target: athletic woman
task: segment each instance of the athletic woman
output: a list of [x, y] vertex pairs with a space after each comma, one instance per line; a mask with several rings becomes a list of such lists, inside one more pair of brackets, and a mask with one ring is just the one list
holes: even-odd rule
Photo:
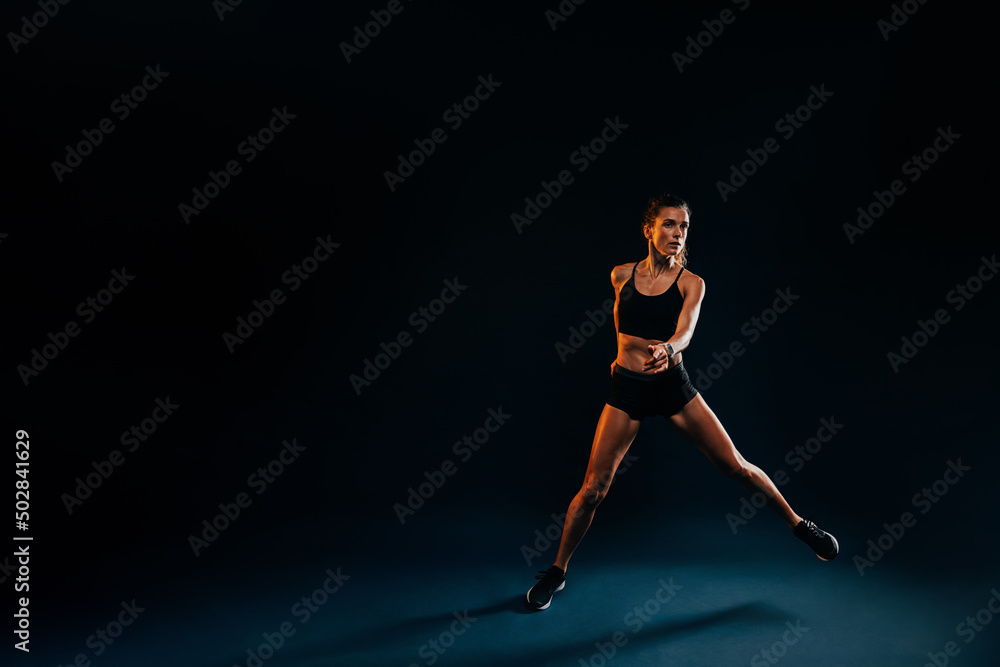
[[705, 291], [705, 280], [685, 269], [691, 212], [687, 202], [670, 194], [650, 200], [642, 220], [643, 233], [648, 242], [648, 256], [638, 263], [615, 266], [610, 277], [616, 291], [615, 318], [618, 346], [618, 356], [612, 364], [609, 397], [598, 422], [584, 483], [570, 503], [555, 564], [535, 577], [540, 580], [527, 593], [527, 605], [534, 610], [547, 609], [555, 592], [564, 588], [567, 563], [590, 525], [596, 509], [605, 496], [619, 464], [637, 434], [641, 422], [646, 416], [663, 415], [683, 438], [695, 445], [720, 471], [743, 485], [751, 493], [761, 492], [769, 505], [822, 560], [832, 560], [840, 550], [835, 538], [795, 513], [762, 469], [744, 459], [716, 416], [691, 382], [681, 355], [691, 342]]

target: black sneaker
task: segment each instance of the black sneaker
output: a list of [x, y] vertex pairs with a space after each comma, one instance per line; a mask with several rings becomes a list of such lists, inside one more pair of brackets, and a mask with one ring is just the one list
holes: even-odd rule
[[815, 523], [809, 520], [802, 520], [794, 529], [795, 536], [802, 540], [814, 550], [818, 558], [825, 561], [833, 560], [839, 552], [839, 546], [837, 541], [834, 536], [818, 528]]
[[554, 565], [534, 577], [541, 580], [528, 591], [525, 604], [530, 608], [536, 610], [543, 610], [549, 607], [554, 593], [565, 587], [565, 571]]

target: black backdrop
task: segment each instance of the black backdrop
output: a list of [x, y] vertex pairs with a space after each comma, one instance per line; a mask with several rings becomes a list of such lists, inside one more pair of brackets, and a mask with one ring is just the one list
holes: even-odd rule
[[[479, 525], [520, 510], [526, 519], [510, 550], [551, 512], [561, 512], [581, 479], [615, 352], [614, 325], [582, 326], [613, 294], [610, 269], [645, 257], [638, 216], [648, 198], [669, 190], [686, 198], [693, 208], [689, 269], [706, 280], [707, 296], [685, 364], [695, 376], [738, 340], [746, 351], [701, 390], [743, 452], [768, 472], [785, 467], [785, 452], [815, 434], [822, 417], [844, 423], [843, 431], [788, 486], [803, 507], [856, 521], [855, 548], [910, 506], [911, 494], [939, 477], [951, 458], [972, 466], [972, 482], [899, 560], [961, 570], [961, 553], [994, 547], [990, 473], [996, 466], [996, 284], [988, 281], [961, 309], [947, 296], [997, 253], [997, 237], [986, 201], [996, 176], [986, 11], [930, 1], [889, 32], [892, 4], [853, 8], [815, 5], [583, 3], [552, 28], [546, 14], [556, 3], [499, 5], [408, 3], [348, 61], [342, 48], [384, 3], [280, 4], [246, 1], [224, 12], [222, 3], [69, 3], [33, 33], [22, 21], [41, 9], [30, 1], [7, 3], [2, 21], [8, 33], [5, 210], [0, 239], [4, 324], [4, 446], [14, 452], [17, 428], [29, 432], [33, 595], [39, 644], [72, 614], [88, 615], [89, 599], [118, 600], [145, 586], [169, 585], [268, 557], [335, 544], [347, 562], [394, 561], [401, 551], [439, 557], [421, 543], [420, 519], [449, 507], [466, 509]], [[704, 463], [660, 422], [648, 421], [634, 447], [642, 462], [611, 517], [663, 504], [700, 510], [720, 525], [740, 495]], [[218, 508], [248, 490], [254, 503], [196, 558], [188, 540]], [[401, 526], [394, 508], [448, 458], [458, 470]], [[247, 477], [293, 440], [306, 448], [257, 496]], [[232, 352], [223, 337], [277, 288], [285, 298]], [[895, 371], [889, 358], [939, 308], [951, 318]], [[179, 407], [132, 452], [119, 439], [167, 398]], [[490, 408], [512, 417], [465, 461], [452, 444], [483, 426]], [[898, 178], [906, 190], [854, 239], [844, 229]], [[439, 128], [447, 135], [410, 175], [390, 189], [385, 177]], [[234, 159], [241, 170], [188, 221], [180, 209]], [[67, 496], [117, 449], [124, 460], [89, 496], [67, 510]], [[528, 226], [512, 221], [565, 169], [574, 177]], [[745, 325], [771, 306], [779, 289], [799, 298], [752, 342]], [[285, 273], [315, 251], [320, 239], [337, 247], [294, 291]], [[105, 117], [115, 125], [70, 172], [53, 165], [93, 133]], [[115, 270], [135, 277], [89, 320], [78, 304], [107, 288]], [[933, 146], [940, 129], [952, 142], [915, 181], [903, 164]], [[450, 281], [466, 287], [426, 326], [410, 316], [439, 297]], [[458, 126], [443, 113], [475, 92], [483, 79], [495, 83]], [[240, 143], [267, 126], [278, 111], [286, 124], [254, 157]], [[39, 370], [31, 358], [72, 321], [80, 328]], [[620, 134], [591, 160], [573, 154], [598, 136], [611, 120]], [[751, 154], [768, 156], [734, 192], [719, 189]], [[114, 101], [145, 79], [149, 87], [124, 119]], [[815, 108], [793, 133], [777, 122], [812, 99]], [[386, 366], [358, 393], [349, 376], [363, 374], [368, 360]], [[377, 355], [404, 331], [412, 337], [387, 366]], [[12, 612], [15, 598], [9, 577], [1, 587]]]

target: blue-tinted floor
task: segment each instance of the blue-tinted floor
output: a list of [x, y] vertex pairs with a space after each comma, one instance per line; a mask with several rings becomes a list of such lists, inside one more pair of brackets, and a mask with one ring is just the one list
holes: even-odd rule
[[[841, 531], [842, 556], [830, 563], [821, 562], [773, 516], [734, 536], [718, 517], [678, 517], [656, 526], [624, 520], [615, 512], [593, 526], [569, 568], [567, 584], [547, 611], [528, 613], [521, 602], [537, 571], [551, 564], [554, 545], [528, 564], [521, 547], [537, 536], [530, 521], [546, 518], [537, 510], [493, 512], [490, 525], [484, 525], [479, 514], [469, 509], [429, 513], [416, 528], [359, 518], [319, 539], [323, 526], [278, 532], [253, 552], [218, 552], [197, 577], [170, 579], [136, 594], [146, 611], [98, 658], [84, 644], [96, 624], [94, 613], [67, 619], [58, 636], [48, 637], [40, 655], [49, 664], [69, 664], [80, 651], [90, 654], [93, 665], [372, 667], [420, 665], [592, 665], [924, 665], [932, 652], [958, 666], [995, 665], [1000, 621], [960, 635], [955, 626], [986, 606], [1000, 579], [988, 559], [968, 558], [960, 569], [919, 565], [916, 536], [907, 556], [902, 545], [860, 576], [851, 559], [867, 535], [852, 536], [849, 517], [828, 517]], [[942, 653], [948, 641], [955, 641], [951, 658]], [[182, 554], [163, 554], [163, 563]]]

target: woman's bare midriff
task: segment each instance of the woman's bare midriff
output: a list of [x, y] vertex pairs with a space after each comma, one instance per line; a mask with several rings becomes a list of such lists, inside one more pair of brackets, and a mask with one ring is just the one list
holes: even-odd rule
[[[648, 345], [666, 342], [665, 340], [647, 339], [618, 332], [618, 355], [615, 362], [619, 365], [630, 370], [656, 375], [650, 370], [645, 370], [644, 364], [652, 356], [648, 349]], [[677, 352], [669, 358], [667, 364], [660, 373], [674, 367], [682, 361], [682, 352]]]

